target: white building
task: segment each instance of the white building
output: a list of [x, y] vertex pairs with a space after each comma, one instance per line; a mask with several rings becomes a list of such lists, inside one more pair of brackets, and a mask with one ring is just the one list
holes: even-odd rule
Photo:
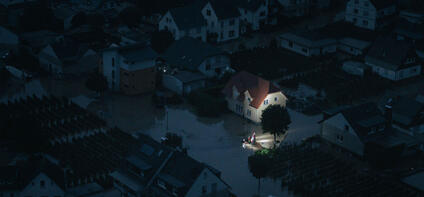
[[149, 47], [144, 44], [136, 44], [122, 47], [112, 46], [110, 48], [103, 50], [101, 71], [107, 80], [109, 89], [116, 91], [121, 91], [127, 94], [137, 94], [153, 90], [155, 88], [156, 68], [156, 62], [158, 54]]
[[337, 40], [326, 36], [318, 32], [289, 32], [283, 34], [279, 36], [279, 43], [280, 47], [281, 47], [299, 54], [306, 56], [319, 56], [331, 53], [336, 53], [338, 44]]
[[[229, 1], [211, 0], [206, 3], [201, 10], [201, 13], [207, 23], [207, 32], [212, 38], [208, 39], [212, 40], [216, 39], [217, 42], [221, 42], [239, 38], [240, 34], [239, 29], [240, 31], [240, 15], [236, 7]], [[215, 34], [216, 38], [212, 35]]]
[[268, 106], [273, 105], [277, 105], [286, 106], [287, 98], [280, 89], [270, 82], [247, 72], [246, 71], [242, 71], [231, 78], [223, 90], [223, 92], [226, 98], [228, 106], [227, 105], [228, 109], [243, 117], [248, 119], [256, 123], [260, 123], [263, 110], [265, 110]]
[[413, 47], [412, 43], [406, 41], [393, 39], [394, 38], [377, 38], [377, 39], [369, 50], [365, 58], [365, 64], [369, 65], [374, 73], [378, 74], [382, 77], [393, 81], [397, 81], [417, 76], [421, 74], [422, 67], [418, 60], [419, 59], [415, 50]]
[[345, 61], [347, 62], [343, 62], [342, 66], [342, 70], [352, 75], [363, 76], [365, 75], [365, 73], [369, 68], [368, 66], [361, 62], [353, 61]]
[[266, 23], [267, 25], [268, 15], [268, 8], [269, 0], [247, 0], [249, 1], [244, 1], [244, 3], [239, 4], [238, 7], [241, 16], [240, 20], [241, 26], [241, 32], [244, 33], [249, 30], [256, 31], [262, 28]]
[[5, 28], [0, 26], [0, 45], [11, 46], [13, 46], [19, 44], [19, 39], [17, 35], [11, 31]]
[[382, 26], [386, 25], [387, 20], [386, 17], [389, 16], [394, 15], [396, 11], [396, 6], [395, 1], [391, 0], [349, 0], [346, 6], [345, 17], [345, 21], [352, 23], [356, 26], [367, 29], [374, 30]]

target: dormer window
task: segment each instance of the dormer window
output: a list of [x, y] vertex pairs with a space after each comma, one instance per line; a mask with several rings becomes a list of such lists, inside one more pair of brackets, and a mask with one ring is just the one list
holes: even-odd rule
[[264, 101], [264, 105], [268, 105], [268, 99], [265, 99]]
[[209, 9], [206, 10], [206, 15], [209, 16], [211, 15], [211, 10]]
[[349, 126], [347, 125], [345, 125], [345, 131], [349, 131]]

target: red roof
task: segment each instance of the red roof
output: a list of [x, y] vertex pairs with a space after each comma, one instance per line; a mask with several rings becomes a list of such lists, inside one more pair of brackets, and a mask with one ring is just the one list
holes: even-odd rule
[[232, 77], [227, 83], [225, 87], [222, 92], [228, 97], [232, 97], [233, 91], [234, 86], [240, 94], [237, 99], [241, 101], [245, 100], [244, 96], [244, 92], [247, 90], [252, 98], [250, 105], [253, 107], [258, 108], [264, 100], [268, 94], [277, 92], [282, 91], [267, 80], [252, 74], [245, 71], [241, 71]]

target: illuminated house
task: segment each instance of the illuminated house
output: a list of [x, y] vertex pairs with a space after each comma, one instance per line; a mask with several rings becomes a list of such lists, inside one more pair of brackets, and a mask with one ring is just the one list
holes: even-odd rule
[[262, 115], [262, 111], [267, 107], [272, 104], [277, 105], [286, 106], [287, 98], [280, 89], [270, 82], [266, 80], [245, 71], [243, 71], [238, 73], [230, 79], [223, 90], [224, 95], [225, 94], [228, 106], [230, 110], [254, 122], [259, 123]]

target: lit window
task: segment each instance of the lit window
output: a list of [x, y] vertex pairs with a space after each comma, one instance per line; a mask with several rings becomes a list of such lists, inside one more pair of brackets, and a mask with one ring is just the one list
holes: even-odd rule
[[267, 105], [268, 103], [268, 99], [264, 100], [264, 105]]

